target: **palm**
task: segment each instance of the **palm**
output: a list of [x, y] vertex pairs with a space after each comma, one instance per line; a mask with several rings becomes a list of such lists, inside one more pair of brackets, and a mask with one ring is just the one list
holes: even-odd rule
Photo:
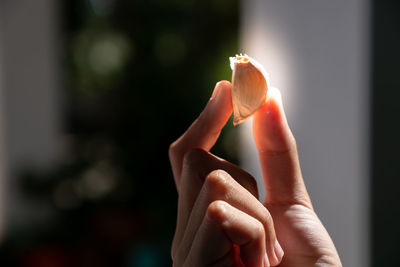
[[313, 210], [302, 205], [296, 204], [291, 205], [266, 205], [274, 219], [274, 223], [278, 238], [285, 252], [283, 260], [279, 266], [284, 267], [302, 266], [306, 267], [311, 266], [317, 266], [327, 264], [332, 264], [332, 267], [337, 261], [336, 256], [337, 254], [334, 246], [327, 232]]
[[[287, 205], [266, 205], [274, 220], [275, 229], [280, 243], [284, 250], [285, 254], [282, 261], [278, 267], [291, 267], [332, 266], [337, 266], [338, 261], [337, 257], [337, 253], [333, 244], [328, 234], [320, 221], [314, 211], [307, 207], [297, 204]], [[244, 267], [245, 265], [241, 262], [238, 249], [236, 252], [235, 267]]]

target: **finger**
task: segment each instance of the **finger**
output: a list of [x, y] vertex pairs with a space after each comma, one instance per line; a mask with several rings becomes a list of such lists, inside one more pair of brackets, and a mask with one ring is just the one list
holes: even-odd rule
[[179, 191], [179, 181], [181, 173], [183, 160], [185, 153], [194, 148], [200, 148], [204, 150], [209, 151], [216, 141], [222, 129], [231, 115], [232, 111], [231, 88], [231, 83], [227, 81], [222, 81], [216, 84], [213, 94], [205, 108], [198, 118], [193, 123], [189, 128], [179, 139], [172, 143], [169, 149], [169, 156], [175, 181], [176, 185]]
[[248, 191], [237, 182], [226, 172], [222, 170], [215, 170], [208, 175], [197, 198], [190, 215], [184, 235], [180, 243], [179, 253], [185, 255], [189, 252], [189, 247], [181, 247], [187, 244], [191, 244], [195, 236], [206, 213], [207, 207], [213, 202], [217, 200], [221, 200], [225, 201], [229, 204], [261, 222], [264, 228], [266, 235], [266, 245], [267, 251], [271, 264], [276, 265], [281, 261], [282, 253], [278, 255], [275, 252], [275, 243], [277, 242], [272, 217], [266, 208]]
[[174, 258], [178, 246], [183, 237], [190, 214], [207, 175], [214, 170], [220, 169], [232, 174], [232, 176], [236, 178], [238, 183], [242, 186], [258, 199], [257, 186], [255, 179], [249, 174], [237, 166], [215, 156], [210, 153], [200, 149], [194, 149], [185, 154], [182, 172], [181, 185], [178, 202], [178, 212], [177, 225], [172, 247], [172, 257]]
[[255, 114], [253, 122], [253, 132], [255, 141], [259, 154], [266, 190], [266, 203], [297, 203], [306, 205], [311, 207], [311, 203], [304, 184], [300, 168], [295, 140], [289, 126], [283, 109], [281, 97], [279, 90], [275, 88], [270, 88], [266, 102]]
[[223, 201], [215, 201], [208, 206], [207, 212], [197, 233], [185, 263], [188, 266], [206, 266], [210, 265], [217, 266], [238, 266], [234, 264], [235, 257], [232, 252], [234, 243], [240, 246], [240, 258], [244, 265], [249, 267], [270, 266], [266, 261], [265, 252], [265, 235], [263, 226], [259, 221], [236, 208]]

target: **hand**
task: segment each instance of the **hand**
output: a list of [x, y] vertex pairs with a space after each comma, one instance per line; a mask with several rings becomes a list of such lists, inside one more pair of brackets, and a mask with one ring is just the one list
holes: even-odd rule
[[295, 141], [287, 124], [278, 89], [270, 89], [266, 102], [255, 115], [253, 123], [253, 130], [264, 178], [266, 190], [266, 199], [262, 205], [257, 199], [257, 191], [254, 178], [238, 167], [209, 153], [232, 112], [231, 93], [231, 84], [225, 81], [217, 84], [212, 97], [200, 116], [181, 137], [170, 146], [169, 154], [175, 181], [179, 195], [177, 225], [172, 248], [172, 255], [174, 266], [331, 266], [341, 266], [340, 260], [330, 237], [314, 212], [301, 175]]

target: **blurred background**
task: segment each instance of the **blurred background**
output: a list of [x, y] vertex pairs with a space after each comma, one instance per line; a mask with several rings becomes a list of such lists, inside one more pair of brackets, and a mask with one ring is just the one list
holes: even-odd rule
[[[228, 57], [243, 51], [261, 61], [270, 73], [272, 85], [281, 89], [289, 122], [297, 139], [304, 177], [317, 212], [333, 238], [345, 266], [396, 266], [400, 216], [397, 197], [400, 184], [398, 177], [399, 126], [395, 121], [400, 111], [398, 103], [399, 91], [400, 4], [394, 0], [288, 1], [236, 0], [69, 0], [57, 1], [1, 0], [0, 5], [0, 266], [93, 266], [171, 266], [170, 247], [175, 225], [177, 196], [169, 164], [167, 152], [169, 144], [182, 134], [206, 104], [217, 81], [232, 78]], [[251, 120], [234, 129], [230, 120], [212, 152], [243, 167], [262, 182], [251, 135]]]

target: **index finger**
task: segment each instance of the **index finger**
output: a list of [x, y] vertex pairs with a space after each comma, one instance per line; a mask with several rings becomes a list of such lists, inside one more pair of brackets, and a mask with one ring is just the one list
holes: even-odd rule
[[199, 116], [182, 136], [170, 145], [169, 152], [169, 156], [174, 177], [177, 188], [179, 190], [180, 179], [184, 155], [189, 151], [195, 148], [199, 148], [208, 151], [210, 150], [217, 140], [222, 129], [228, 120], [232, 112], [231, 83], [227, 81], [222, 81], [216, 84], [213, 94], [202, 113]]
[[280, 93], [277, 88], [271, 88], [267, 99], [263, 106], [258, 110], [254, 117], [253, 124], [253, 132], [255, 141], [258, 151], [266, 189], [266, 196], [265, 200], [266, 204], [291, 203], [296, 203], [311, 207], [311, 202], [304, 184], [300, 168], [296, 144], [294, 137], [288, 125], [283, 107]]

